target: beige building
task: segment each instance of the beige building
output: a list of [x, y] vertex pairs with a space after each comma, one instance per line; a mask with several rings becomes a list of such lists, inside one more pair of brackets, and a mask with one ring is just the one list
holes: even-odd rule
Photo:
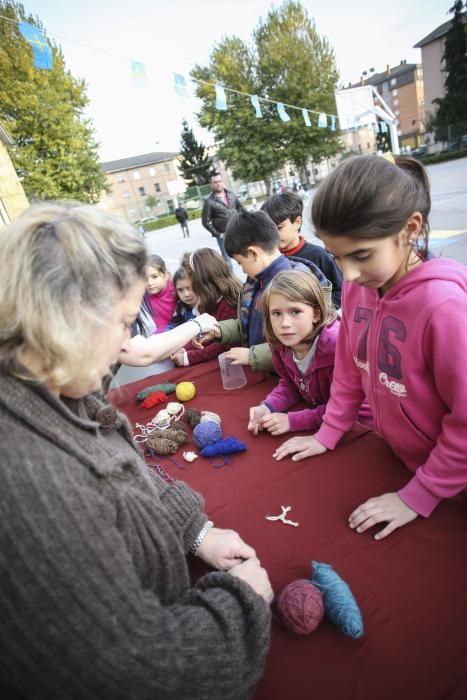
[[0, 226], [6, 225], [12, 219], [28, 207], [28, 201], [10, 158], [7, 147], [13, 144], [13, 140], [0, 123]]
[[186, 190], [186, 186], [177, 169], [178, 154], [170, 152], [155, 152], [104, 163], [100, 165], [106, 175], [111, 189], [108, 194], [104, 194], [98, 206], [123, 216], [130, 222], [135, 222], [148, 217], [157, 216], [174, 211], [177, 205], [177, 196]]
[[408, 64], [404, 59], [398, 66], [390, 68], [389, 64], [384, 72], [371, 74], [368, 78], [362, 77], [360, 82], [348, 87], [357, 87], [361, 85], [373, 85], [387, 105], [396, 116], [400, 147], [408, 146], [414, 148], [423, 143], [425, 130], [424, 121], [424, 95], [423, 72], [421, 64]]
[[[445, 94], [445, 89], [444, 85], [445, 79], [444, 64], [443, 59], [446, 35], [452, 25], [452, 20], [449, 20], [438, 27], [417, 43], [414, 48], [421, 48], [421, 57], [423, 69], [425, 98], [425, 114], [427, 118], [430, 113], [435, 112], [437, 108], [433, 101], [438, 98], [443, 98]], [[467, 24], [467, 11], [463, 16], [464, 24]]]

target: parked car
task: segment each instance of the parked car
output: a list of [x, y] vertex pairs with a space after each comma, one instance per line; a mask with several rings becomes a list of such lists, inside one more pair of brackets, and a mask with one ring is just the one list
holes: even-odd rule
[[416, 148], [411, 151], [411, 155], [416, 158], [422, 157], [428, 153], [428, 147], [425, 143]]

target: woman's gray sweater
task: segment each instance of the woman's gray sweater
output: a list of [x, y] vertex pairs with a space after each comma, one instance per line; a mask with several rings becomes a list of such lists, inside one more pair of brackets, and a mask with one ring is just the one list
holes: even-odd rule
[[190, 587], [186, 555], [205, 521], [201, 497], [179, 481], [170, 486], [149, 471], [132, 443], [130, 427], [123, 414], [106, 415], [101, 401], [93, 395], [77, 401], [55, 399], [46, 390], [0, 374], [0, 681], [32, 700], [73, 698], [113, 700], [177, 699], [239, 699], [249, 697], [262, 671], [269, 643], [270, 609], [246, 583], [224, 572], [209, 573]]

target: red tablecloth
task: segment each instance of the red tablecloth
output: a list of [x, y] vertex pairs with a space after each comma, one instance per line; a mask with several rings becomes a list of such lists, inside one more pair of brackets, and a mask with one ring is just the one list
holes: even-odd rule
[[[218, 526], [234, 528], [253, 546], [267, 569], [276, 593], [294, 579], [310, 576], [310, 559], [331, 564], [350, 586], [360, 606], [365, 624], [365, 637], [354, 642], [325, 620], [310, 637], [294, 636], [274, 622], [271, 648], [265, 673], [254, 696], [256, 700], [348, 699], [371, 700], [418, 698], [429, 700], [467, 698], [467, 508], [462, 498], [441, 503], [429, 519], [420, 518], [377, 543], [369, 532], [359, 535], [348, 529], [347, 518], [353, 508], [369, 497], [399, 489], [411, 475], [377, 435], [357, 426], [335, 451], [294, 464], [289, 458], [277, 463], [271, 458], [275, 447], [285, 439], [264, 433], [254, 438], [246, 430], [249, 407], [261, 402], [278, 378], [247, 371], [248, 385], [232, 392], [223, 391], [217, 360], [201, 365], [176, 370], [145, 379], [111, 392], [109, 397], [133, 421], [147, 422], [157, 411], [140, 409], [134, 395], [142, 388], [163, 381], [194, 381], [198, 395], [185, 405], [220, 413], [224, 436], [234, 435], [248, 444], [247, 452], [233, 456], [233, 464], [216, 470], [202, 457], [181, 471], [166, 458], [160, 457], [160, 463], [172, 477], [181, 478], [205, 496], [207, 513]], [[300, 523], [297, 528], [265, 520], [265, 515], [280, 513], [280, 505], [293, 506], [287, 517]], [[178, 451], [176, 460], [183, 465], [182, 450], [196, 448], [192, 442]]]

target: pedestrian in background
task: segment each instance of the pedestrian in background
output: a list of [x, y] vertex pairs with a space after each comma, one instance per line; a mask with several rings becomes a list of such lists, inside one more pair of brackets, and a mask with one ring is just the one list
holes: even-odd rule
[[231, 258], [226, 252], [224, 243], [225, 233], [229, 219], [235, 211], [242, 211], [243, 207], [236, 195], [225, 188], [222, 178], [218, 173], [211, 176], [210, 183], [212, 192], [204, 201], [202, 216], [202, 224], [216, 239], [222, 256], [232, 268]]

